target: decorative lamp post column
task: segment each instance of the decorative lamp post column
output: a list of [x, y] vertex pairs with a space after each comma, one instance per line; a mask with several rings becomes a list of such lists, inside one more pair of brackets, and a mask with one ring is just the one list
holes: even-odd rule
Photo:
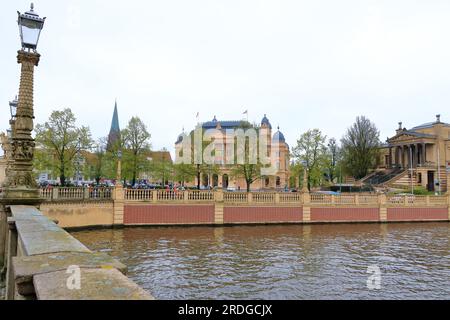
[[301, 163], [304, 169], [303, 180], [302, 191], [303, 193], [307, 193], [309, 192], [308, 185], [308, 174], [307, 165], [306, 161], [301, 161]]
[[122, 151], [118, 151], [117, 157], [118, 156], [117, 173], [116, 182], [116, 186], [122, 186], [122, 183], [121, 178], [122, 180], [121, 173], [121, 167], [122, 155]]
[[40, 58], [40, 54], [36, 52], [40, 34], [44, 24], [45, 18], [40, 18], [38, 14], [34, 12], [34, 5], [31, 3], [31, 10], [23, 14], [18, 11], [18, 23], [20, 32], [22, 49], [18, 51], [17, 61], [21, 66], [21, 75], [19, 93], [14, 124], [14, 129], [12, 133], [12, 162], [8, 169], [8, 174], [6, 181], [4, 197], [10, 199], [15, 199], [23, 201], [27, 199], [36, 201], [39, 197], [39, 192], [32, 171], [33, 167], [32, 162], [34, 154], [35, 142], [31, 135], [33, 128], [34, 111], [33, 108], [33, 87], [34, 67], [38, 65]]

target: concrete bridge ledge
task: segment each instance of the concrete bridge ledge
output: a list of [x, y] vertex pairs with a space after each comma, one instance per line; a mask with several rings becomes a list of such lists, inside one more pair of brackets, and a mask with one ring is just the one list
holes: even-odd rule
[[[56, 300], [72, 300], [76, 299], [99, 300], [123, 300], [127, 299], [149, 300], [154, 299], [151, 295], [125, 276], [128, 267], [104, 253], [94, 253], [34, 207], [22, 206], [11, 206], [11, 217], [6, 218], [9, 226], [8, 241], [8, 256], [6, 299], [25, 300], [35, 299]], [[75, 287], [71, 286], [72, 280], [81, 285]]]
[[129, 279], [116, 269], [83, 269], [81, 273], [81, 278], [80, 289], [69, 290], [66, 284], [68, 274], [64, 271], [59, 271], [36, 275], [33, 281], [37, 299], [42, 300], [155, 300], [152, 296]]
[[50, 273], [58, 271], [67, 271], [68, 266], [76, 265], [82, 269], [108, 269], [115, 268], [123, 274], [127, 274], [127, 267], [123, 264], [104, 253], [96, 253], [92, 252], [88, 253], [78, 252], [62, 252], [62, 253], [15, 257], [12, 258], [14, 273], [14, 280], [17, 286], [18, 294], [26, 296], [35, 295], [35, 290], [33, 284], [33, 279], [35, 275]]

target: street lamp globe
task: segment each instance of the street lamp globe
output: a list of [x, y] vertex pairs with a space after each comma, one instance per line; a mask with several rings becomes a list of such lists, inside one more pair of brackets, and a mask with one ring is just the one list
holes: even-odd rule
[[11, 120], [14, 120], [16, 118], [17, 112], [18, 101], [17, 96], [16, 96], [14, 100], [9, 102], [11, 116]]
[[18, 10], [18, 23], [21, 37], [22, 49], [27, 49], [35, 51], [37, 47], [41, 31], [43, 27], [46, 18], [40, 18], [38, 14], [34, 10], [34, 5], [32, 2], [30, 10], [22, 14]]

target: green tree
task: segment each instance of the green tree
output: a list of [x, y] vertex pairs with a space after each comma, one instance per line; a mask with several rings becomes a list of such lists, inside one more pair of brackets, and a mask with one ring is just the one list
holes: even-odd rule
[[69, 107], [61, 111], [53, 111], [50, 116], [49, 120], [43, 124], [37, 124], [35, 129], [37, 148], [50, 155], [42, 158], [38, 157], [37, 161], [44, 158], [48, 160], [53, 156], [53, 160], [51, 164], [47, 164], [43, 163], [43, 166], [49, 165], [53, 172], [58, 172], [61, 185], [65, 185], [67, 176], [73, 169], [75, 156], [81, 151], [90, 149], [92, 143], [91, 134], [89, 128], [84, 126], [76, 127], [76, 118]]
[[308, 189], [310, 190], [313, 185], [315, 186], [320, 184], [321, 182], [326, 153], [326, 145], [325, 147], [326, 137], [319, 129], [312, 129], [301, 135], [300, 139], [297, 140], [297, 144], [293, 150], [293, 155], [297, 162], [305, 166], [308, 171]]
[[144, 154], [145, 152], [150, 150], [150, 143], [149, 141], [151, 136], [147, 129], [146, 125], [142, 121], [139, 117], [132, 117], [128, 123], [127, 127], [122, 131], [121, 135], [126, 149], [123, 153], [124, 159], [123, 159], [125, 164], [124, 168], [131, 171], [132, 181], [132, 185], [135, 185], [137, 177], [139, 173], [143, 168], [146, 160]]
[[[252, 148], [250, 146], [251, 141], [249, 136], [245, 136], [245, 143], [240, 147], [237, 142], [237, 138], [235, 138], [235, 161], [233, 166], [232, 164], [231, 176], [235, 178], [243, 178], [246, 183], [246, 188], [247, 192], [250, 192], [252, 184], [259, 179], [261, 179], [261, 170], [263, 166], [259, 157], [258, 151], [259, 143], [259, 139], [257, 139], [257, 145]], [[254, 129], [258, 138], [260, 128], [255, 124], [251, 124], [246, 122], [242, 122], [239, 128], [245, 130]], [[239, 163], [238, 158], [239, 154], [243, 154], [244, 158], [244, 163]], [[256, 163], [250, 159], [256, 158]], [[251, 153], [256, 151], [256, 155]]]
[[187, 183], [194, 181], [197, 174], [196, 166], [194, 166], [190, 164], [186, 164], [180, 163], [182, 164], [176, 164], [173, 166], [174, 172], [174, 176], [175, 180], [180, 182], [182, 186], [184, 186], [186, 182]]
[[156, 178], [161, 182], [162, 186], [166, 185], [173, 176], [174, 171], [174, 167], [172, 163], [169, 159], [167, 159], [162, 155], [160, 158], [151, 160], [148, 166], [149, 171], [150, 171], [152, 176]]
[[347, 131], [343, 138], [341, 139], [343, 167], [345, 171], [356, 179], [360, 179], [364, 177], [368, 174], [369, 169], [374, 168], [376, 165], [379, 154], [380, 141], [379, 136], [380, 134], [375, 124], [371, 122], [368, 118], [361, 116], [356, 118], [355, 122]]
[[99, 138], [93, 147], [93, 157], [92, 163], [88, 163], [94, 171], [92, 173], [94, 177], [97, 184], [98, 185], [99, 184], [101, 179], [104, 175], [105, 173], [105, 169], [107, 140], [106, 136], [105, 137]]
[[328, 141], [325, 157], [325, 170], [326, 170], [325, 174], [329, 182], [333, 183], [335, 179], [338, 174], [338, 169], [339, 153], [339, 147], [337, 144], [336, 139], [332, 138]]

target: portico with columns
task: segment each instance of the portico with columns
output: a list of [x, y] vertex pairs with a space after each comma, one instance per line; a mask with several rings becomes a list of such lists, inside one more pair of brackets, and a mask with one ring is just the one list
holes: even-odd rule
[[[450, 124], [441, 122], [440, 115], [436, 115], [436, 121], [424, 124], [408, 129], [404, 128], [402, 122], [400, 122], [395, 136], [387, 139], [386, 144], [381, 150], [382, 157], [380, 163], [381, 168], [394, 172], [398, 172], [399, 176], [403, 175], [403, 180], [398, 179], [407, 185], [413, 184], [417, 186], [421, 186], [431, 191], [437, 191], [446, 192], [448, 172], [450, 168]], [[408, 172], [407, 177], [404, 172]]]

